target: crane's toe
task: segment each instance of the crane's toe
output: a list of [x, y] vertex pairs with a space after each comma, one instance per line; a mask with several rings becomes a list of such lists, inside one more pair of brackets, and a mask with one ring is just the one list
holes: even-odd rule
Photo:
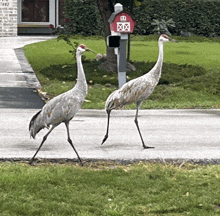
[[156, 147], [151, 147], [144, 145], [143, 148], [145, 149], [154, 148]]
[[102, 146], [106, 140], [107, 140], [108, 136], [109, 135], [105, 135], [105, 136], [101, 144]]
[[32, 167], [34, 160], [32, 159], [29, 163], [29, 165], [31, 165]]

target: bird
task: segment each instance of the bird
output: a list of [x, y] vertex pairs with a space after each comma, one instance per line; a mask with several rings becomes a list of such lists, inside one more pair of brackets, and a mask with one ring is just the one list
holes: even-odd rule
[[106, 133], [102, 141], [101, 145], [107, 140], [109, 131], [110, 114], [113, 109], [120, 109], [129, 104], [136, 103], [136, 113], [134, 121], [141, 139], [142, 144], [144, 149], [155, 148], [145, 145], [139, 126], [138, 121], [138, 111], [141, 106], [142, 102], [148, 98], [152, 93], [157, 85], [161, 76], [162, 71], [163, 57], [163, 44], [170, 41], [173, 42], [178, 42], [167, 35], [162, 33], [158, 40], [159, 52], [158, 59], [156, 63], [152, 69], [147, 73], [126, 83], [120, 88], [111, 93], [108, 97], [105, 104], [105, 109], [107, 113], [107, 128]]
[[89, 51], [94, 52], [88, 48], [83, 44], [82, 44], [77, 47], [76, 51], [77, 69], [77, 79], [76, 83], [74, 87], [68, 91], [55, 97], [49, 101], [44, 105], [42, 109], [35, 114], [30, 121], [29, 125], [29, 129], [30, 137], [34, 138], [38, 132], [44, 128], [48, 128], [49, 130], [44, 137], [39, 147], [34, 155], [31, 160], [29, 164], [32, 165], [35, 157], [41, 148], [43, 144], [46, 140], [48, 136], [53, 130], [55, 128], [62, 123], [66, 123], [65, 124], [67, 131], [67, 139], [69, 143], [75, 152], [82, 166], [82, 161], [74, 146], [70, 137], [69, 126], [70, 121], [78, 111], [81, 107], [84, 101], [88, 91], [88, 88], [84, 71], [82, 63], [82, 55], [85, 51]]

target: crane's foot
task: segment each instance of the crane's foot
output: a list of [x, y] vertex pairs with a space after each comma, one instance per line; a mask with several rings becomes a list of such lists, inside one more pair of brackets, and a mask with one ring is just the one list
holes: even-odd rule
[[34, 160], [35, 159], [31, 159], [31, 162], [30, 160], [29, 165], [31, 165], [32, 167]]
[[80, 158], [79, 162], [81, 166], [83, 166], [83, 162]]
[[79, 165], [83, 167], [83, 162], [78, 163], [81, 164]]
[[156, 147], [152, 147], [146, 146], [144, 144], [143, 148], [145, 149], [154, 148]]
[[105, 135], [105, 136], [101, 144], [102, 146], [106, 140], [107, 140], [108, 136], [109, 135]]

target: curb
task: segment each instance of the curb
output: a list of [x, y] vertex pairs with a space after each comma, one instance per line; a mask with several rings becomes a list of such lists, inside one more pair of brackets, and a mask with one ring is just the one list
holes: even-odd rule
[[37, 89], [42, 88], [42, 87], [38, 79], [37, 78], [35, 73], [33, 69], [26, 58], [23, 51], [23, 48], [15, 48], [14, 51], [19, 62], [22, 72], [24, 75], [25, 79], [27, 83], [28, 88], [33, 88]]
[[[163, 159], [159, 158], [155, 159], [138, 159], [128, 160], [114, 159], [116, 160], [108, 159], [99, 159], [81, 158], [84, 164], [85, 163], [105, 162], [108, 163], [115, 163], [121, 165], [125, 165], [139, 163], [149, 163], [168, 164], [177, 165], [181, 167], [185, 164], [200, 165], [220, 165], [220, 159]], [[43, 163], [63, 164], [68, 163], [77, 163], [79, 162], [77, 158], [70, 159], [68, 158], [58, 158], [60, 159], [54, 158], [37, 158], [33, 161], [38, 164]], [[0, 162], [18, 162], [29, 163], [31, 159], [32, 158], [0, 158]]]

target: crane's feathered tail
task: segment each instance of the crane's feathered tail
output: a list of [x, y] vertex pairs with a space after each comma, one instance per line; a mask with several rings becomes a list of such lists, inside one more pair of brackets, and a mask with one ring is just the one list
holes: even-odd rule
[[42, 129], [45, 127], [46, 126], [44, 126], [37, 124], [36, 125], [36, 120], [39, 115], [41, 112], [41, 110], [35, 114], [32, 118], [29, 125], [29, 130], [30, 136], [34, 138], [35, 139], [36, 134]]

